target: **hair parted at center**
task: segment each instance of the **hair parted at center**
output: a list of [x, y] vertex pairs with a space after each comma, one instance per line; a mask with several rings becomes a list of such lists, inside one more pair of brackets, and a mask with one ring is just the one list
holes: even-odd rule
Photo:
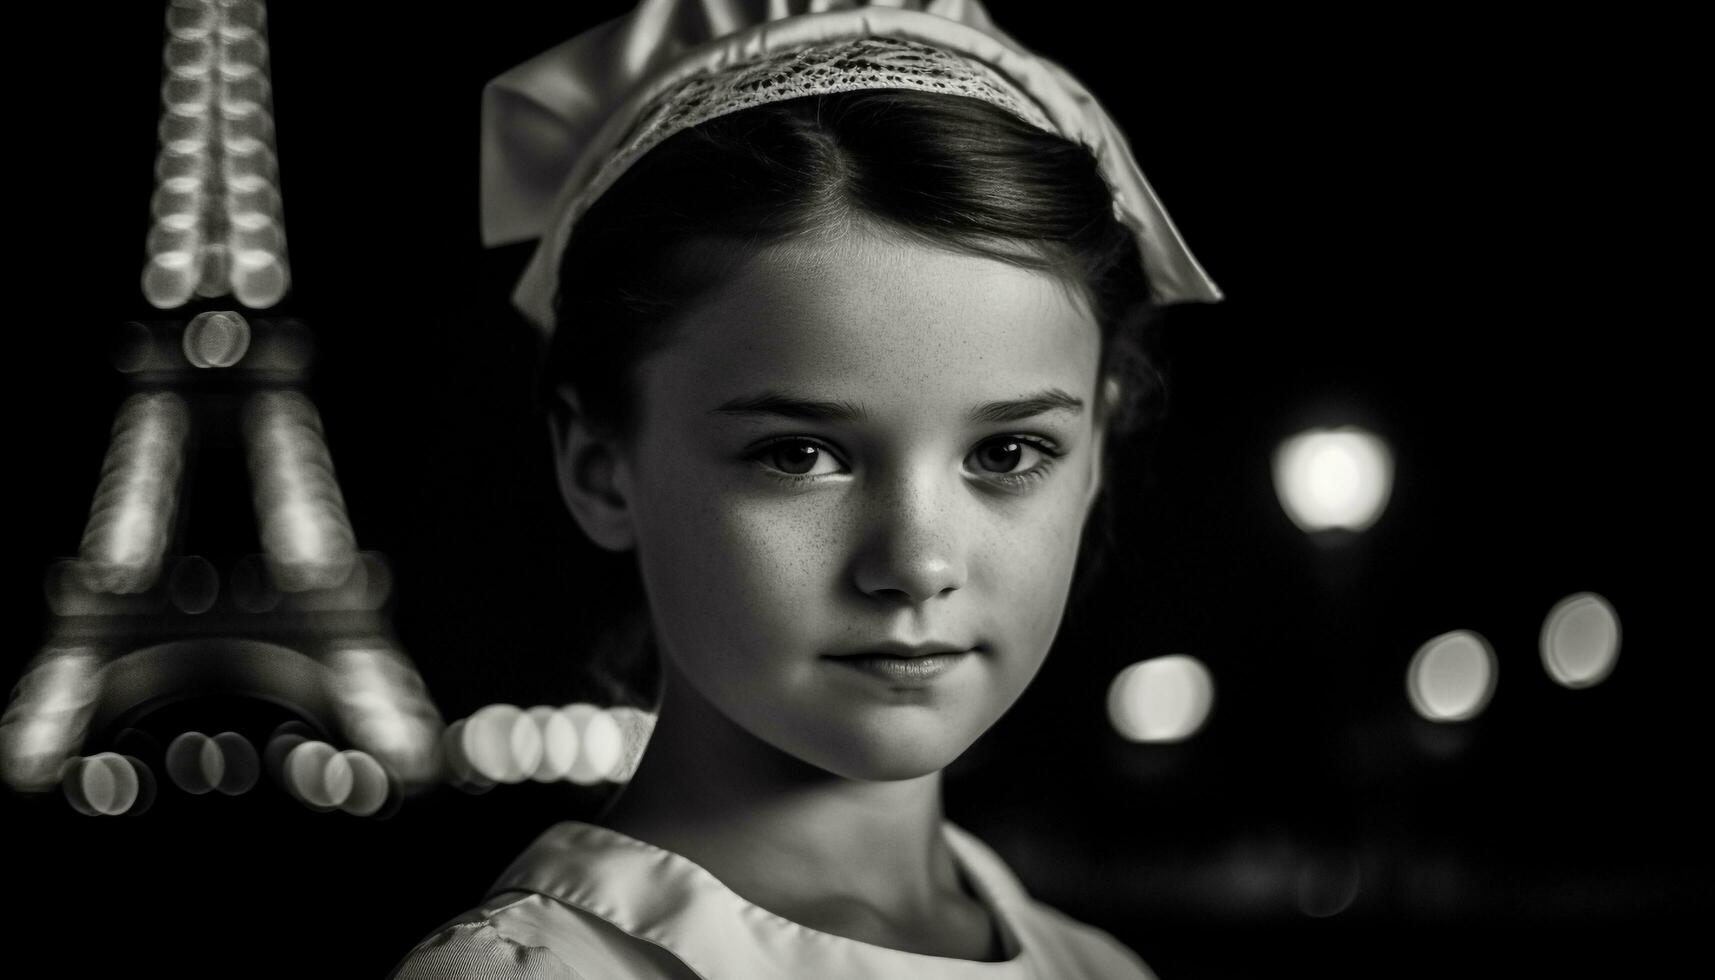
[[[1110, 473], [1119, 454], [1139, 451], [1136, 437], [1152, 430], [1165, 405], [1165, 380], [1151, 351], [1150, 335], [1157, 313], [1134, 235], [1115, 216], [1112, 193], [1090, 148], [1036, 127], [988, 102], [956, 95], [887, 89], [813, 95], [747, 108], [678, 132], [640, 158], [576, 221], [561, 258], [554, 330], [539, 365], [534, 394], [538, 409], [563, 419], [569, 408], [556, 392], [564, 384], [575, 390], [587, 425], [607, 437], [629, 443], [641, 416], [636, 369], [651, 353], [672, 344], [680, 313], [722, 284], [741, 259], [769, 245], [857, 228], [931, 247], [984, 257], [1051, 274], [1083, 300], [1101, 330], [1100, 380], [1118, 382], [1118, 400], [1107, 406], [1103, 489], [1080, 546], [1071, 602], [1078, 605], [1116, 542]], [[589, 661], [592, 676], [617, 702], [653, 707], [660, 675], [640, 588], [638, 604]]]

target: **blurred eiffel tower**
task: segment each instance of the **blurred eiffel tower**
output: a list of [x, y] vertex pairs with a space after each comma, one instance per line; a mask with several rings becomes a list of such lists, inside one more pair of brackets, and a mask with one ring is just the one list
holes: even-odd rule
[[[440, 780], [442, 719], [390, 627], [388, 565], [378, 553], [358, 551], [317, 410], [307, 391], [313, 350], [311, 330], [298, 319], [265, 315], [286, 297], [290, 284], [275, 152], [264, 6], [257, 0], [174, 0], [167, 7], [160, 140], [141, 292], [153, 308], [181, 311], [185, 318], [125, 324], [114, 350], [130, 392], [119, 405], [78, 556], [53, 563], [45, 576], [49, 615], [43, 647], [25, 668], [0, 723], [0, 777], [17, 792], [42, 795], [60, 788], [83, 813], [123, 813], [154, 780], [157, 766], [189, 791], [241, 791], [255, 781], [261, 734], [176, 739], [164, 752], [147, 727], [149, 717], [239, 717], [219, 704], [263, 706], [297, 734], [269, 740], [267, 760], [279, 776], [289, 750], [306, 743], [322, 746], [308, 779], [318, 789], [293, 794], [317, 809], [329, 809], [331, 742], [344, 741], [384, 782], [355, 813], [390, 812], [399, 800]], [[260, 547], [221, 570], [206, 557], [178, 553], [183, 542], [199, 453], [205, 461], [242, 455]], [[227, 527], [222, 540], [245, 542], [251, 529]]]

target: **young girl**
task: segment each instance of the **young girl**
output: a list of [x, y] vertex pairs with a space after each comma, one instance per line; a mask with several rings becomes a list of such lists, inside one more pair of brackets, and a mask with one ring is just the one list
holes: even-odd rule
[[[1220, 298], [1175, 234], [1103, 111], [1068, 75], [996, 32], [977, 3], [766, 14], [735, 31], [731, 6], [658, 2], [602, 26], [507, 75], [524, 97], [508, 129], [491, 85], [485, 207], [491, 242], [519, 223], [544, 238], [516, 300], [551, 336], [542, 376], [562, 496], [579, 526], [601, 548], [635, 554], [649, 608], [657, 725], [637, 772], [596, 823], [555, 824], [503, 874], [483, 903], [423, 939], [395, 970], [395, 977], [760, 978], [1148, 978], [1143, 961], [1110, 936], [1033, 900], [994, 852], [943, 817], [940, 772], [1014, 704], [1047, 656], [1081, 566], [1110, 455], [1138, 421], [1153, 378], [1139, 339], [1147, 313], [1167, 302]], [[551, 205], [528, 228], [536, 152], [564, 157]], [[557, 136], [542, 134], [546, 118], [582, 120]]]

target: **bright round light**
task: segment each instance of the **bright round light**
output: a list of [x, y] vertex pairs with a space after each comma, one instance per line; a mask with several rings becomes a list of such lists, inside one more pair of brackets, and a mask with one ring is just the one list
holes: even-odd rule
[[1392, 455], [1383, 439], [1359, 428], [1348, 426], [1334, 429], [1313, 430], [1288, 438], [1275, 452], [1273, 470], [1277, 494], [1287, 515], [1306, 532], [1340, 528], [1360, 532], [1375, 523], [1390, 497], [1393, 474]]
[[541, 732], [543, 749], [538, 764], [530, 775], [531, 779], [538, 782], [552, 782], [565, 778], [575, 762], [579, 751], [579, 734], [569, 719], [561, 712], [551, 706], [540, 705], [529, 708], [528, 715]]
[[1493, 694], [1496, 682], [1496, 659], [1490, 646], [1482, 636], [1472, 631], [1456, 630], [1431, 639], [1415, 653], [1407, 669], [1407, 691], [1414, 709], [1422, 716], [1433, 721], [1463, 721], [1474, 717], [1484, 709]]
[[281, 256], [274, 251], [246, 247], [234, 254], [229, 274], [232, 295], [244, 306], [254, 309], [265, 309], [276, 305], [288, 291], [290, 280], [289, 270]]
[[197, 253], [189, 251], [172, 251], [152, 255], [143, 272], [142, 288], [146, 301], [159, 309], [171, 309], [183, 305], [193, 294], [200, 275], [200, 265], [195, 261]]
[[192, 731], [181, 733], [167, 747], [164, 762], [169, 778], [183, 791], [196, 795], [208, 793], [219, 784], [225, 773], [225, 758], [219, 746], [204, 734]]
[[[86, 798], [92, 807], [104, 815], [118, 815], [127, 811], [137, 799], [139, 791], [139, 776], [127, 758], [114, 752], [102, 752], [93, 757], [83, 771]], [[95, 781], [90, 778], [94, 773], [104, 773], [103, 777]]]
[[566, 776], [569, 780], [580, 785], [594, 785], [609, 777], [622, 762], [624, 754], [624, 735], [619, 725], [604, 709], [591, 704], [579, 703], [566, 706], [560, 710], [577, 731], [579, 748], [576, 759]]
[[251, 340], [250, 324], [239, 314], [231, 311], [209, 311], [197, 315], [187, 325], [182, 336], [182, 348], [187, 360], [194, 366], [200, 368], [216, 368], [229, 367], [239, 362], [247, 351]]
[[206, 38], [216, 22], [217, 12], [213, 4], [193, 3], [173, 3], [168, 5], [167, 16], [168, 30], [172, 37], [180, 39], [199, 40]]
[[345, 800], [340, 804], [340, 808], [354, 815], [365, 817], [372, 815], [381, 809], [388, 797], [389, 784], [385, 770], [378, 761], [368, 754], [359, 750], [346, 750], [340, 754], [351, 777], [351, 787]]
[[221, 792], [228, 795], [241, 795], [254, 787], [260, 775], [261, 763], [255, 747], [243, 735], [228, 731], [216, 735], [213, 740], [221, 752], [224, 762], [224, 773], [215, 786]]
[[1545, 618], [1540, 637], [1540, 650], [1544, 665], [1553, 680], [1569, 688], [1580, 688], [1592, 686], [1604, 680], [1614, 668], [1620, 648], [1620, 625], [1615, 610], [1601, 595], [1585, 592], [1567, 597], [1555, 605]]
[[1212, 676], [1201, 662], [1189, 655], [1175, 654], [1135, 663], [1121, 671], [1110, 685], [1107, 702], [1110, 721], [1121, 736], [1133, 741], [1157, 743], [1176, 742], [1191, 737], [1205, 722], [1212, 707], [1214, 692]]
[[80, 813], [89, 816], [122, 814], [132, 807], [139, 794], [140, 782], [139, 775], [128, 758], [111, 752], [105, 752], [89, 757], [72, 757], [61, 770], [61, 784], [66, 800]]
[[325, 806], [340, 807], [347, 803], [355, 786], [356, 779], [350, 759], [346, 752], [337, 751], [327, 757], [322, 770], [321, 781], [324, 792], [318, 800], [326, 800]]
[[499, 783], [519, 783], [539, 765], [543, 748], [541, 731], [529, 717], [514, 705], [492, 704], [481, 708], [470, 717], [464, 727], [461, 746], [473, 769], [488, 780]]
[[336, 799], [330, 790], [342, 789], [349, 794], [349, 779], [343, 787], [338, 785], [339, 773], [334, 774], [335, 780], [329, 781], [330, 761], [339, 754], [330, 744], [316, 740], [306, 740], [295, 747], [285, 757], [283, 770], [288, 788], [295, 797], [313, 808], [324, 810], [332, 809], [345, 799], [343, 795]]

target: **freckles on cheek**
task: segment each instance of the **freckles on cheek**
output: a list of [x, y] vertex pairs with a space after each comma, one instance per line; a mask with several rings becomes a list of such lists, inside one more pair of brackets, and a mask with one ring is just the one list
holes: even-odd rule
[[792, 593], [805, 594], [819, 587], [828, 575], [828, 565], [836, 556], [834, 538], [826, 514], [814, 507], [782, 505], [779, 501], [763, 501], [735, 495], [730, 506], [712, 518], [729, 561], [761, 605], [772, 597], [778, 605], [779, 597]]
[[[758, 492], [754, 486], [717, 482], [706, 475], [657, 502], [650, 543], [655, 547], [647, 562], [658, 599], [696, 617], [694, 623], [681, 628], [687, 642], [724, 637], [723, 647], [790, 637], [813, 623], [812, 605], [822, 597], [835, 553], [827, 515], [804, 501]], [[677, 611], [662, 610], [664, 614], [682, 619]]]

